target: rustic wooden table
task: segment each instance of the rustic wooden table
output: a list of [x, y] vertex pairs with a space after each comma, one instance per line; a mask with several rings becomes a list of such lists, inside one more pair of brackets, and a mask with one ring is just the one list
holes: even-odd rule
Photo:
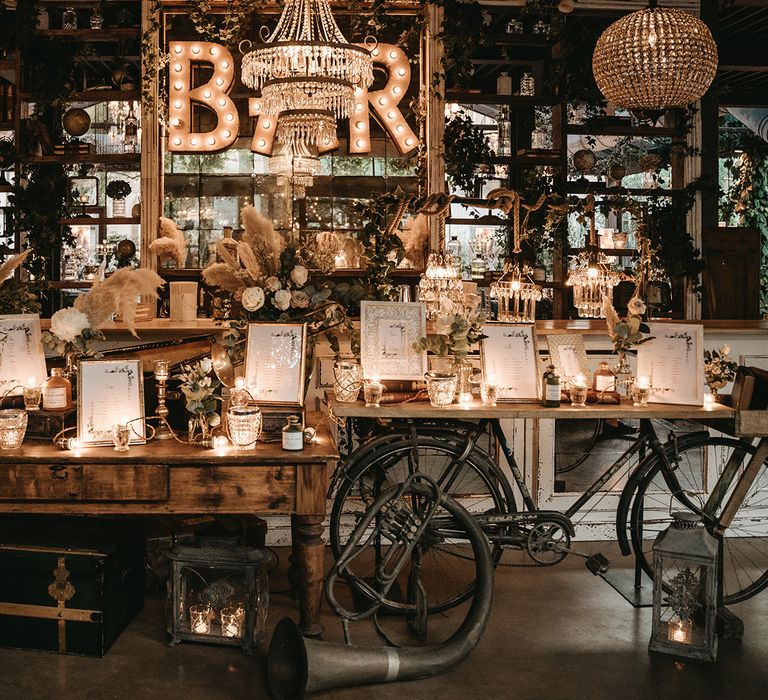
[[302, 633], [318, 636], [322, 629], [319, 619], [324, 574], [322, 528], [326, 507], [325, 496], [329, 475], [340, 456], [321, 418], [315, 442], [296, 452], [283, 451], [279, 443], [263, 443], [254, 451], [238, 451], [233, 448], [205, 449], [170, 440], [132, 447], [126, 452], [115, 452], [111, 447], [88, 447], [75, 452], [58, 450], [51, 442], [26, 441], [20, 450], [0, 452], [0, 513], [81, 515], [86, 514], [115, 515], [220, 514], [291, 515], [294, 563], [298, 570], [300, 621]]

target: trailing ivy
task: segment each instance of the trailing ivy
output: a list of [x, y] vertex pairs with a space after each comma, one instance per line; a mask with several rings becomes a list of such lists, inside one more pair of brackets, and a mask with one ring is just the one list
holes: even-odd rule
[[460, 111], [452, 115], [446, 122], [444, 139], [445, 157], [445, 171], [452, 186], [471, 194], [475, 188], [477, 177], [477, 169], [491, 164], [493, 155], [486, 138], [468, 115]]

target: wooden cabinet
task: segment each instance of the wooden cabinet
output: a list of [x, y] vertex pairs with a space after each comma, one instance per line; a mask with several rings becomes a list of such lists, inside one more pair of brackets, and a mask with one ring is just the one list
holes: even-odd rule
[[760, 317], [760, 260], [761, 234], [758, 229], [721, 227], [704, 231], [702, 243], [705, 266], [703, 281], [702, 318], [707, 319], [756, 319]]

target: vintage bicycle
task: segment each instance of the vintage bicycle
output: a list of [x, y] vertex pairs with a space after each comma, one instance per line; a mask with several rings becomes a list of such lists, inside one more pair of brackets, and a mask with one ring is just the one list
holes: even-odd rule
[[[634, 554], [640, 567], [651, 576], [651, 547], [657, 533], [668, 526], [673, 511], [689, 510], [698, 514], [708, 528], [723, 537], [723, 603], [732, 604], [756, 594], [768, 586], [768, 479], [764, 444], [755, 447], [750, 440], [713, 436], [705, 429], [683, 435], [673, 430], [662, 438], [648, 414], [630, 409], [604, 411], [605, 417], [639, 417], [639, 432], [624, 451], [564, 512], [537, 509], [499, 422], [500, 417], [554, 417], [533, 407], [504, 406], [474, 422], [454, 419], [462, 412], [453, 411], [425, 425], [418, 408], [410, 407], [411, 417], [400, 418], [386, 433], [360, 446], [343, 462], [332, 483], [334, 501], [330, 521], [330, 539], [334, 554], [338, 557], [348, 538], [345, 520], [357, 518], [382, 491], [419, 472], [430, 475], [441, 489], [469, 509], [490, 543], [493, 560], [498, 562], [505, 548], [525, 550], [533, 565], [555, 565], [569, 554], [583, 556], [592, 572], [604, 571], [609, 562], [600, 555], [588, 555], [573, 547], [574, 519], [594, 507], [605, 485], [618, 475], [627, 478], [619, 500], [615, 525], [621, 554]], [[446, 610], [473, 596], [472, 554], [457, 537], [450, 537], [450, 518], [435, 517], [435, 537], [426, 539], [418, 558], [419, 573], [431, 582], [425, 598], [429, 613]], [[386, 602], [391, 609], [410, 611], [415, 604], [407, 593], [414, 588], [411, 571], [402, 572], [402, 596]], [[478, 442], [487, 431], [495, 438], [508, 465], [512, 481]], [[375, 577], [379, 554], [364, 569], [347, 571], [347, 580], [354, 589], [363, 590], [365, 581]], [[705, 416], [667, 408], [655, 411], [668, 417], [696, 418]], [[349, 415], [349, 409], [337, 404], [331, 406], [336, 415]], [[719, 474], [715, 487], [707, 489], [710, 475]], [[562, 411], [562, 417], [579, 417], [578, 413]], [[387, 543], [370, 542], [377, 550]], [[704, 501], [708, 489], [712, 495]]]

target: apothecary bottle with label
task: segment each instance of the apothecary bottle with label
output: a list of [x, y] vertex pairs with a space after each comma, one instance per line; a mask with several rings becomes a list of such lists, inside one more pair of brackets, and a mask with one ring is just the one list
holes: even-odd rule
[[51, 375], [44, 383], [42, 389], [42, 395], [43, 409], [53, 411], [63, 411], [72, 408], [72, 387], [71, 383], [63, 374], [63, 368], [52, 368]]
[[542, 380], [542, 402], [545, 407], [559, 407], [561, 399], [560, 378], [556, 373], [554, 365], [550, 364], [544, 374]]
[[600, 361], [598, 369], [594, 373], [594, 388], [596, 392], [611, 391], [615, 391], [616, 376], [609, 366], [608, 362], [604, 361]]
[[293, 415], [288, 417], [286, 426], [282, 428], [282, 449], [294, 451], [302, 450], [304, 446], [304, 440], [303, 429], [298, 416]]

